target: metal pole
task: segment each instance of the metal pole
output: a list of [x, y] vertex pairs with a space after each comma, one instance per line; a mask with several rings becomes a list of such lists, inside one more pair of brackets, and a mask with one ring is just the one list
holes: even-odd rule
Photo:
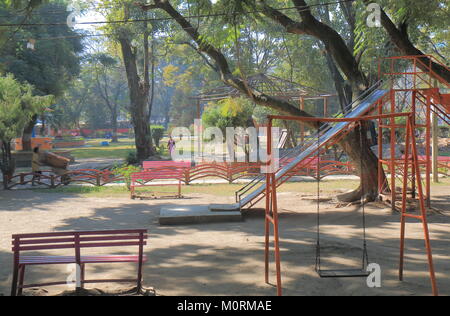
[[[437, 115], [434, 111], [432, 114], [432, 166], [433, 182], [435, 183], [439, 183], [438, 163], [439, 149], [439, 143], [438, 139], [439, 135], [438, 134], [439, 132], [438, 119]], [[434, 80], [434, 88], [437, 89], [438, 85], [437, 80]], [[439, 93], [438, 89], [437, 92]]]
[[427, 93], [426, 104], [426, 139], [425, 144], [426, 148], [425, 152], [426, 156], [426, 185], [425, 189], [426, 199], [426, 203], [427, 207], [431, 207], [431, 174], [432, 170], [431, 147], [431, 95]]
[[428, 226], [427, 213], [423, 191], [422, 183], [421, 178], [421, 173], [418, 164], [418, 155], [415, 136], [413, 132], [411, 135], [412, 139], [412, 148], [413, 162], [416, 166], [416, 175], [420, 206], [424, 235], [425, 245], [427, 253], [429, 268], [430, 278], [432, 287], [432, 291], [434, 296], [438, 296], [438, 291], [436, 279], [433, 259]]
[[268, 169], [270, 166], [271, 155], [272, 133], [272, 119], [270, 118], [268, 119], [267, 136], [266, 134], [267, 142], [267, 158], [266, 183], [266, 193], [265, 191], [266, 199], [265, 222], [265, 281], [268, 285], [269, 281], [269, 261], [270, 225], [269, 216], [270, 218], [271, 196], [271, 188], [270, 184], [271, 180], [270, 174]]
[[[396, 122], [394, 116], [390, 120], [390, 157], [391, 189], [391, 207], [393, 211], [395, 211], [396, 193], [396, 130], [395, 126]], [[393, 88], [390, 93], [391, 94], [390, 98], [391, 106], [391, 113], [396, 113], [396, 101], [395, 97], [396, 97], [395, 91]]]
[[[303, 145], [305, 138], [305, 126], [303, 122], [301, 124], [301, 142]], [[301, 97], [300, 109], [303, 110], [305, 109], [305, 102], [304, 97]]]
[[438, 157], [439, 153], [438, 146], [438, 119], [437, 115], [433, 111], [432, 118], [432, 166], [433, 182], [435, 183], [439, 183], [438, 162]]
[[[383, 154], [383, 120], [380, 118], [378, 121], [378, 194], [380, 198], [382, 193], [384, 193], [383, 172], [384, 172], [382, 159], [383, 161]], [[378, 106], [379, 114], [380, 115], [384, 114], [383, 113], [383, 102], [379, 102]]]
[[273, 207], [272, 206], [273, 214], [274, 233], [275, 253], [276, 268], [277, 280], [277, 295], [282, 296], [281, 270], [281, 260], [280, 256], [279, 237], [279, 228], [278, 215], [277, 204], [276, 179], [275, 174], [273, 171], [271, 174], [272, 195], [272, 199]]
[[415, 133], [411, 129], [412, 124], [411, 123], [412, 118], [410, 116], [407, 121], [406, 132], [405, 151], [404, 168], [403, 187], [402, 198], [401, 221], [400, 247], [399, 275], [399, 280], [403, 282], [404, 258], [405, 235], [406, 225], [406, 216], [407, 196], [408, 180], [408, 176], [410, 160], [410, 145], [411, 133]]

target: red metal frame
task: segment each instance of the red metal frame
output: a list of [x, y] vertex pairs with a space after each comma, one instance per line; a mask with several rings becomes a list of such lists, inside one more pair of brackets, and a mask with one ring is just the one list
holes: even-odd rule
[[[427, 219], [427, 212], [425, 202], [425, 196], [423, 191], [421, 175], [415, 135], [414, 117], [413, 113], [395, 113], [385, 114], [379, 113], [378, 115], [374, 115], [357, 118], [321, 118], [278, 116], [268, 116], [269, 121], [268, 148], [267, 154], [269, 158], [268, 166], [272, 164], [271, 160], [273, 159], [271, 147], [272, 141], [272, 137], [271, 132], [274, 119], [280, 119], [307, 122], [318, 122], [322, 123], [343, 122], [352, 122], [361, 124], [364, 121], [378, 120], [380, 127], [383, 121], [387, 119], [394, 123], [396, 118], [404, 117], [408, 120], [405, 125], [406, 131], [406, 150], [403, 162], [403, 173], [404, 179], [402, 195], [401, 227], [400, 240], [400, 258], [399, 279], [403, 280], [404, 247], [405, 241], [405, 227], [407, 218], [419, 219], [422, 223], [424, 232], [424, 238], [426, 249], [433, 295], [437, 296], [438, 292], [436, 280], [429, 233]], [[265, 176], [267, 183], [265, 196], [266, 200], [265, 221], [265, 281], [269, 284], [269, 255], [270, 233], [270, 223], [274, 228], [274, 241], [276, 268], [277, 288], [277, 294], [282, 296], [281, 265], [279, 238], [279, 228], [277, 198], [277, 182], [275, 176], [275, 170]], [[407, 192], [410, 168], [414, 176], [412, 179], [416, 184], [418, 189], [418, 198], [420, 206], [420, 215], [411, 215], [406, 212]], [[316, 155], [320, 155], [322, 148], [318, 148]], [[391, 154], [391, 160], [395, 161], [395, 156]], [[335, 144], [338, 140], [336, 139], [330, 142]], [[390, 163], [394, 166], [394, 161]]]
[[[394, 113], [402, 111], [408, 111], [413, 113], [413, 124], [415, 131], [420, 128], [425, 129], [425, 156], [419, 156], [418, 166], [424, 168], [425, 176], [425, 187], [424, 191], [426, 198], [426, 205], [431, 207], [431, 176], [432, 170], [431, 147], [431, 114], [434, 113], [445, 122], [450, 123], [450, 114], [442, 110], [436, 102], [440, 102], [444, 99], [439, 92], [439, 86], [449, 89], [450, 85], [447, 81], [434, 72], [432, 68], [432, 61], [450, 70], [450, 68], [442, 63], [433, 56], [429, 55], [422, 55], [420, 56], [398, 56], [379, 59], [378, 65], [379, 73], [379, 79], [389, 79], [390, 85], [390, 98], [389, 102], [379, 103], [379, 114], [384, 112], [383, 106], [390, 104], [389, 112]], [[390, 187], [395, 189], [390, 190], [392, 208], [395, 209], [396, 193], [396, 183], [398, 178], [401, 182], [402, 159], [380, 159], [379, 168], [381, 174], [385, 166], [391, 175]], [[395, 120], [391, 120], [386, 124], [380, 123], [379, 129], [386, 128], [390, 129], [390, 139], [391, 153], [394, 152], [396, 141], [396, 129], [406, 127], [395, 123]], [[382, 155], [382, 147], [383, 137], [379, 133], [379, 151]], [[412, 181], [412, 191], [414, 197], [416, 192], [415, 181]], [[384, 191], [382, 186], [386, 185], [379, 180], [380, 191]], [[405, 68], [405, 60], [410, 66], [410, 68]], [[415, 171], [413, 170], [411, 177], [415, 178]], [[411, 99], [406, 98], [411, 93]], [[400, 109], [396, 106], [403, 107]]]

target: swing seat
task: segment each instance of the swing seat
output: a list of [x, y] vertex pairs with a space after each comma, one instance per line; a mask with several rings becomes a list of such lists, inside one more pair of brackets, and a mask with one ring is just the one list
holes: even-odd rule
[[366, 271], [362, 269], [344, 269], [342, 270], [319, 270], [317, 271], [318, 275], [322, 278], [367, 278], [370, 274]]

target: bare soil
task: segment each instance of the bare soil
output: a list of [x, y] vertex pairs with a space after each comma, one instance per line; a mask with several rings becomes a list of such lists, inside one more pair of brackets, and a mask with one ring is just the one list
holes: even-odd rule
[[[71, 194], [51, 193], [44, 194], [31, 191], [0, 191], [0, 294], [9, 295], [12, 269], [11, 234], [22, 233], [73, 230], [91, 230], [133, 228], [149, 228], [149, 243], [145, 250], [149, 260], [144, 269], [144, 286], [155, 288], [158, 295], [276, 295], [275, 287], [264, 283], [264, 211], [258, 208], [245, 212], [245, 222], [165, 227], [158, 225], [158, 214], [162, 206], [186, 204], [196, 204], [200, 205], [232, 202], [233, 198], [200, 194], [190, 194], [184, 200], [165, 200], [133, 201], [125, 197], [85, 197]], [[399, 228], [399, 216], [384, 205], [373, 203], [367, 206], [367, 233], [370, 261], [382, 265], [382, 287], [377, 289], [368, 288], [365, 279], [320, 279], [314, 271], [316, 236], [316, 202], [304, 194], [293, 192], [285, 192], [279, 194], [282, 273], [284, 295], [431, 295], [431, 290], [421, 224], [411, 220], [407, 226], [405, 282], [398, 282]], [[338, 208], [333, 202], [325, 199], [321, 204], [322, 261], [324, 268], [359, 267], [362, 251], [362, 219], [360, 205]], [[433, 205], [440, 213], [433, 212], [429, 218], [436, 273], [441, 294], [450, 296], [450, 185], [440, 185], [433, 188]], [[29, 267], [25, 280], [29, 283], [65, 280], [71, 272], [70, 268], [63, 266], [46, 266], [42, 267]], [[87, 278], [126, 278], [135, 275], [135, 266], [131, 264], [87, 266]], [[28, 295], [55, 295], [71, 289], [64, 286], [28, 291]], [[103, 293], [116, 293], [124, 290], [122, 285], [92, 285]], [[117, 249], [115, 253], [133, 253], [135, 249]], [[275, 282], [275, 265], [271, 264], [271, 281]]]

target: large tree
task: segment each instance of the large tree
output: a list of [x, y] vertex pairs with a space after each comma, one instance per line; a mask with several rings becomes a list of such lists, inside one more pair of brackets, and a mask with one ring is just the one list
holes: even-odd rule
[[[250, 8], [249, 13], [256, 7], [266, 18], [283, 27], [286, 33], [302, 36], [312, 37], [320, 42], [329, 57], [330, 69], [334, 65], [339, 73], [351, 87], [352, 95], [358, 95], [362, 93], [368, 88], [369, 82], [359, 63], [360, 56], [356, 56], [353, 47], [354, 43], [348, 44], [338, 31], [313, 14], [312, 10], [304, 0], [291, 0], [297, 14], [287, 14], [271, 5], [277, 5], [277, 1], [249, 0], [245, 1], [227, 1], [226, 7], [224, 2], [220, 1], [218, 5], [222, 5], [219, 10], [225, 11], [236, 10], [229, 15], [236, 29], [236, 16], [240, 16], [246, 8]], [[290, 115], [307, 117], [312, 115], [301, 110], [295, 105], [255, 90], [248, 86], [242, 76], [237, 75], [230, 66], [229, 57], [219, 48], [213, 44], [213, 40], [200, 32], [199, 27], [195, 25], [181, 13], [183, 6], [174, 6], [167, 0], [155, 0], [150, 4], [142, 5], [143, 9], [148, 10], [160, 9], [166, 12], [184, 31], [190, 38], [199, 53], [207, 56], [210, 63], [214, 63], [214, 67], [220, 75], [223, 82], [237, 89], [257, 103]], [[367, 146], [361, 147], [360, 132], [356, 130], [340, 142], [343, 149], [358, 167], [362, 176], [362, 183], [368, 197], [374, 198], [378, 190], [377, 176], [378, 170], [378, 159]], [[345, 196], [345, 200], [353, 200], [361, 196], [362, 188], [358, 188], [353, 194]], [[203, 2], [196, 2], [199, 8]], [[386, 14], [382, 20], [388, 19]], [[352, 16], [348, 16], [349, 22]], [[313, 124], [314, 129], [318, 126]], [[382, 23], [387, 25], [386, 21]]]
[[103, 28], [107, 30], [114, 44], [118, 44], [119, 48], [119, 54], [123, 62], [127, 78], [130, 102], [129, 106], [130, 114], [135, 134], [135, 142], [137, 153], [137, 158], [142, 161], [155, 154], [151, 135], [150, 122], [154, 98], [156, 57], [155, 56], [155, 32], [154, 25], [145, 21], [147, 14], [142, 12], [130, 1], [124, 1], [120, 3], [108, 0], [102, 0], [101, 4], [105, 15], [108, 21], [118, 20], [129, 21], [133, 19], [140, 19], [144, 21], [140, 23], [127, 23], [119, 24], [113, 23]]
[[110, 119], [112, 131], [112, 142], [117, 143], [118, 141], [118, 118], [120, 114], [121, 107], [124, 101], [126, 86], [126, 81], [121, 78], [123, 73], [117, 65], [119, 62], [113, 57], [103, 53], [93, 55], [90, 62], [92, 67], [93, 73], [95, 80], [95, 88], [93, 92], [99, 95], [101, 99], [110, 112]]
[[37, 96], [33, 95], [33, 87], [28, 84], [22, 84], [14, 78], [12, 73], [0, 78], [0, 133], [1, 153], [0, 166], [3, 176], [4, 188], [8, 187], [6, 179], [14, 173], [14, 162], [11, 153], [11, 143], [12, 139], [18, 136], [22, 133], [24, 127], [28, 122], [32, 116], [40, 113], [53, 102], [53, 96]]
[[[5, 20], [10, 24], [15, 23], [24, 24], [21, 28], [11, 27], [6, 29], [7, 40], [1, 48], [0, 64], [5, 72], [13, 73], [18, 80], [29, 83], [33, 86], [37, 95], [48, 95], [61, 96], [68, 85], [80, 72], [80, 57], [83, 47], [77, 33], [64, 24], [56, 27], [52, 25], [44, 25], [33, 27], [26, 25], [36, 23], [65, 23], [69, 14], [66, 10], [67, 5], [63, 2], [54, 2], [35, 8], [32, 15], [26, 14], [37, 3], [29, 3], [21, 15], [9, 10], [4, 11], [12, 15]], [[37, 119], [35, 115], [24, 128], [23, 139], [23, 150], [31, 150], [31, 135]], [[28, 48], [27, 42], [34, 40], [34, 48]]]

